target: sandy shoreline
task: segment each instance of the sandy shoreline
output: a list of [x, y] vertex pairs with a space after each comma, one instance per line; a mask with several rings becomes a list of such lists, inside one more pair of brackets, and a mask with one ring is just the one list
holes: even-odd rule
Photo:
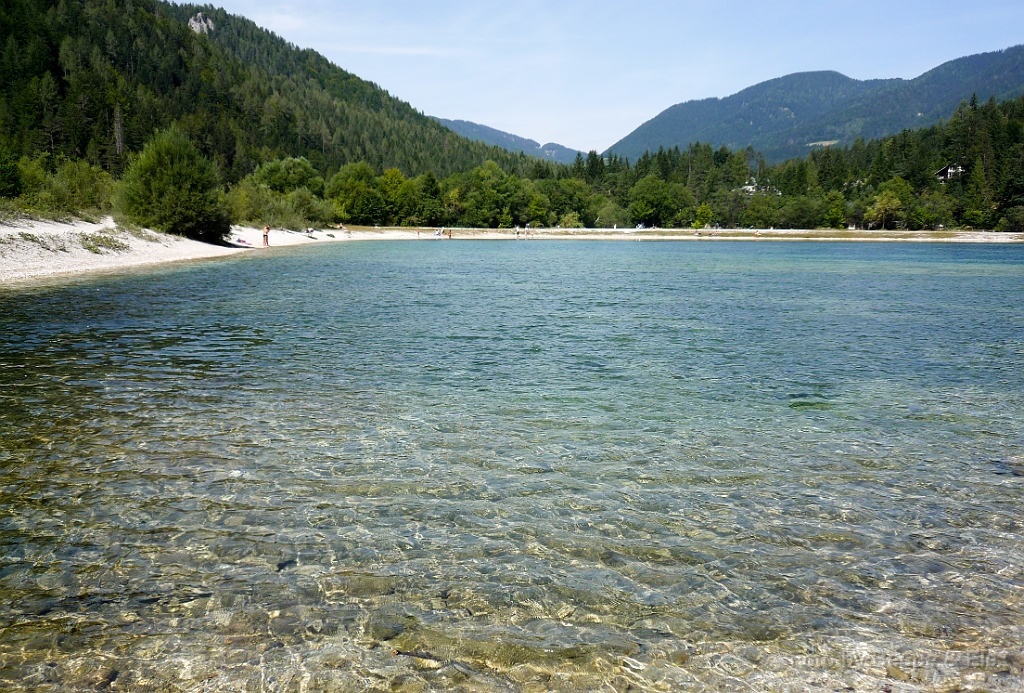
[[[150, 231], [120, 230], [109, 217], [97, 222], [76, 221], [72, 223], [22, 219], [0, 223], [0, 285], [46, 277], [100, 271], [110, 271], [170, 262], [216, 258], [248, 252], [262, 252], [262, 230], [248, 227], [233, 227], [228, 246], [217, 246]], [[529, 240], [700, 241], [706, 242], [736, 240], [761, 241], [842, 241], [983, 243], [1024, 243], [1024, 234], [971, 231], [910, 231], [758, 230], [736, 229], [696, 232], [677, 229], [622, 230], [600, 229], [545, 229], [530, 231]], [[270, 234], [270, 249], [312, 243], [377, 240], [442, 240], [436, 229], [354, 228], [340, 230], [328, 229], [306, 233], [273, 229]], [[452, 229], [452, 239], [493, 240], [517, 240], [516, 231], [509, 229]], [[525, 232], [519, 231], [519, 240], [527, 240]]]
[[[108, 217], [97, 222], [78, 221], [71, 223], [24, 219], [0, 223], [0, 284], [17, 282], [53, 276], [117, 270], [171, 262], [217, 258], [251, 252], [262, 245], [262, 232], [258, 229], [234, 226], [227, 245], [214, 245], [147, 230], [130, 231], [118, 228], [112, 219]], [[274, 230], [271, 235], [272, 245], [276, 247], [330, 240], [348, 240], [339, 237], [331, 238], [324, 232], [309, 234]]]

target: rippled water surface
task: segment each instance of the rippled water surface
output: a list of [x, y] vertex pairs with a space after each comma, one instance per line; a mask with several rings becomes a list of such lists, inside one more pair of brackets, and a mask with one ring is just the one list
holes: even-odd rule
[[387, 691], [1024, 690], [1024, 248], [954, 245], [424, 242], [336, 244], [156, 270], [0, 290], [0, 689], [41, 691]]

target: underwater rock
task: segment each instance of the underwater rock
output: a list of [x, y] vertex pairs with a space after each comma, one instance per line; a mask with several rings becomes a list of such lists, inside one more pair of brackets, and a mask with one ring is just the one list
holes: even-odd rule
[[911, 679], [911, 675], [894, 665], [886, 665], [886, 677], [903, 682], [909, 681]]
[[372, 616], [364, 626], [363, 631], [366, 636], [377, 641], [385, 642], [395, 638], [406, 630], [407, 626], [405, 620], [399, 617], [382, 615], [384, 616]]

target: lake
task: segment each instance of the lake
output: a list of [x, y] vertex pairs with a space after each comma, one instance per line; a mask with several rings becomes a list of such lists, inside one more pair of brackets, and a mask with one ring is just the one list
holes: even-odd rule
[[426, 241], [324, 244], [122, 274], [73, 278], [0, 289], [0, 684], [6, 690], [258, 691], [648, 691], [1023, 690], [1024, 649], [1024, 248], [949, 244], [488, 242]]

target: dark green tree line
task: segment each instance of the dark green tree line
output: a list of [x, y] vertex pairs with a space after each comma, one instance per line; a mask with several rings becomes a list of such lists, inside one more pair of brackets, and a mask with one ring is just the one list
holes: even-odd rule
[[[754, 149], [734, 150], [699, 143], [646, 153], [637, 160], [591, 152], [564, 166], [462, 139], [384, 91], [336, 67], [314, 52], [298, 49], [250, 22], [210, 7], [180, 6], [147, 0], [8, 0], [0, 8], [0, 196], [31, 212], [70, 213], [86, 208], [108, 209], [117, 181], [155, 133], [173, 126], [211, 167], [210, 186], [226, 191], [223, 203], [231, 220], [294, 226], [342, 222], [382, 225], [700, 227], [707, 225], [804, 228], [857, 226], [919, 229], [952, 226], [1007, 230], [1024, 230], [1024, 98], [1004, 103], [965, 101], [944, 124], [839, 148], [819, 148], [802, 157], [771, 166]], [[215, 27], [207, 34], [191, 31], [186, 22], [201, 10]]]

